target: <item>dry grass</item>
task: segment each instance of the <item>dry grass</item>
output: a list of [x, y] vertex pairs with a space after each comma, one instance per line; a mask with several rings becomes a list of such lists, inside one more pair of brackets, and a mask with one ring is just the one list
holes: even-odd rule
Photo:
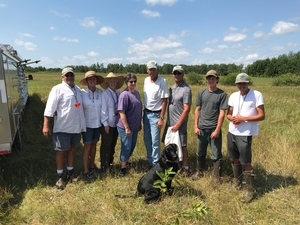
[[[136, 199], [129, 197], [135, 193], [137, 182], [144, 173], [147, 164], [142, 131], [139, 135], [137, 146], [132, 158], [133, 166], [130, 177], [118, 177], [118, 166], [119, 149], [116, 153], [114, 174], [102, 176], [92, 183], [87, 184], [82, 181], [76, 184], [67, 185], [66, 189], [58, 192], [54, 186], [56, 177], [54, 154], [51, 141], [44, 138], [41, 133], [45, 101], [52, 86], [60, 82], [60, 74], [34, 74], [34, 80], [29, 81], [30, 98], [31, 103], [26, 109], [24, 125], [23, 149], [8, 156], [1, 156], [0, 161], [0, 224], [119, 224], [176, 224], [176, 217], [180, 224], [267, 224], [300, 224], [300, 165], [300, 136], [299, 131], [300, 111], [299, 102], [300, 92], [298, 87], [270, 87], [271, 79], [254, 78], [254, 88], [262, 92], [265, 98], [266, 120], [260, 123], [260, 136], [254, 137], [253, 146], [253, 161], [256, 174], [257, 198], [247, 205], [239, 201], [244, 191], [233, 190], [230, 183], [232, 174], [229, 160], [226, 156], [226, 137], [228, 125], [228, 120], [224, 122], [223, 130], [224, 176], [222, 184], [217, 188], [212, 185], [212, 171], [208, 171], [202, 179], [195, 181], [177, 175], [174, 181], [175, 191], [173, 196], [163, 196], [162, 201], [156, 204], [145, 205], [142, 197]], [[198, 220], [194, 217], [186, 218], [180, 213], [203, 201], [209, 209], [207, 215]], [[190, 157], [190, 164], [193, 170], [195, 165], [196, 139], [193, 133], [193, 105], [189, 121], [189, 133], [188, 146]], [[79, 173], [82, 169], [81, 156], [82, 146], [78, 146], [75, 167]], [[146, 75], [138, 75], [138, 90], [142, 93], [143, 80]], [[219, 86], [229, 94], [236, 91], [236, 87]], [[197, 91], [206, 86], [192, 86], [194, 103]], [[173, 83], [170, 76], [166, 76], [169, 86]], [[77, 81], [82, 78], [84, 74], [76, 74]], [[96, 158], [99, 162], [99, 150]], [[118, 195], [124, 195], [121, 199]]]

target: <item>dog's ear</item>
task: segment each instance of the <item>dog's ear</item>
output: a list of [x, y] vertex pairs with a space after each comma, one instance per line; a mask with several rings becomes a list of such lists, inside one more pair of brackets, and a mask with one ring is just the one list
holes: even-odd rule
[[176, 151], [174, 152], [177, 152], [177, 148], [178, 149], [176, 144], [172, 143], [173, 144], [169, 144], [169, 147], [174, 150]]

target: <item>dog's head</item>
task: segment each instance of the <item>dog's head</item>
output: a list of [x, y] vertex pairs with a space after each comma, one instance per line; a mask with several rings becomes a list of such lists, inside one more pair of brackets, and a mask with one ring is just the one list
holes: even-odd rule
[[162, 159], [163, 157], [166, 162], [174, 163], [178, 163], [179, 157], [178, 159], [177, 149], [177, 145], [175, 144], [170, 144], [166, 146], [162, 153]]

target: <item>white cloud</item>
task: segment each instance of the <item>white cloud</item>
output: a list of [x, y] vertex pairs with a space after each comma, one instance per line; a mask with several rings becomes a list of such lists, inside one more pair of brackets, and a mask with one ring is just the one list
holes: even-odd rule
[[167, 5], [171, 6], [175, 4], [178, 0], [146, 0], [146, 3], [149, 5], [153, 5], [151, 6], [160, 4], [163, 5]]
[[218, 45], [218, 48], [222, 50], [228, 48], [228, 46], [226, 45]]
[[99, 55], [99, 53], [92, 51], [87, 53], [89, 54], [87, 55], [94, 57]]
[[24, 48], [27, 50], [28, 50], [32, 51], [37, 50], [37, 45], [34, 44], [30, 42], [24, 42], [20, 40], [16, 39], [15, 42], [15, 44]]
[[214, 38], [214, 39], [208, 41], [204, 44], [216, 44], [218, 42], [218, 38]]
[[125, 42], [126, 41], [130, 43], [133, 43], [134, 41], [134, 39], [130, 37], [126, 37], [128, 38], [125, 38]]
[[6, 7], [8, 5], [4, 4], [0, 4], [0, 7]]
[[71, 39], [64, 37], [59, 37], [57, 36], [53, 38], [53, 40], [57, 41], [61, 41], [72, 42], [77, 43], [80, 41], [77, 39]]
[[167, 58], [180, 59], [185, 58], [191, 56], [191, 54], [184, 49], [179, 49], [174, 52], [175, 53], [162, 54], [162, 58]]
[[84, 19], [80, 21], [80, 25], [87, 28], [95, 27], [97, 23], [97, 20], [92, 17], [88, 17], [84, 18]]
[[298, 46], [298, 44], [293, 42], [290, 42], [286, 45], [289, 47], [294, 47]]
[[51, 30], [55, 30], [55, 27], [54, 26], [50, 26], [49, 29]]
[[247, 37], [247, 35], [240, 33], [230, 33], [232, 34], [225, 35], [224, 39], [222, 39], [226, 42], [236, 42], [245, 40]]
[[237, 28], [234, 27], [230, 27], [229, 30], [232, 31], [237, 31]]
[[285, 49], [285, 47], [281, 46], [274, 46], [270, 48], [272, 51], [280, 51]]
[[199, 53], [210, 54], [215, 52], [217, 50], [215, 50], [211, 48], [205, 48], [201, 50], [200, 49]]
[[180, 37], [185, 37], [189, 35], [190, 31], [188, 30], [183, 30], [182, 32], [181, 30]]
[[24, 37], [35, 37], [33, 35], [26, 33], [21, 33], [20, 35]]
[[272, 33], [277, 35], [291, 33], [295, 32], [300, 31], [300, 26], [298, 24], [288, 23], [290, 22], [278, 21], [280, 22], [276, 22], [272, 29]]
[[160, 17], [160, 13], [155, 11], [147, 10], [146, 11], [145, 9], [141, 11], [141, 15], [142, 14], [147, 17]]
[[102, 27], [98, 32], [98, 34], [103, 35], [116, 34], [117, 33], [113, 28], [106, 26], [104, 27]]
[[86, 56], [82, 55], [75, 55], [74, 54], [73, 59], [78, 60], [85, 60], [86, 58]]
[[262, 31], [258, 31], [254, 33], [253, 36], [255, 38], [263, 38], [267, 35]]
[[116, 63], [122, 63], [123, 59], [121, 58], [108, 58], [104, 60], [101, 61], [104, 63], [108, 64], [109, 63], [113, 63], [111, 64]]
[[263, 23], [259, 23], [255, 26], [258, 27], [262, 27], [263, 25]]
[[54, 10], [50, 10], [50, 13], [54, 14], [55, 16], [62, 17], [70, 17], [70, 15], [65, 13], [61, 13]]
[[245, 59], [247, 61], [254, 61], [258, 59], [259, 57], [259, 55], [257, 54], [250, 54], [246, 56]]

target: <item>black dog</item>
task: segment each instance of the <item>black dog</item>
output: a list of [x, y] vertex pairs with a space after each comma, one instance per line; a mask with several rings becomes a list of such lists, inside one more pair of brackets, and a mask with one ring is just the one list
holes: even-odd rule
[[[137, 191], [135, 195], [135, 197], [140, 196], [138, 195], [144, 194], [145, 195], [145, 199], [144, 199], [146, 203], [149, 203], [157, 201], [160, 197], [161, 196], [161, 192], [159, 188], [155, 188], [153, 187], [153, 183], [161, 178], [157, 175], [156, 171], [161, 172], [165, 172], [165, 170], [171, 167], [173, 172], [177, 173], [179, 167], [178, 166], [177, 144], [168, 144], [170, 145], [166, 146], [162, 153], [161, 157], [156, 165], [149, 170], [140, 180], [137, 187]], [[168, 194], [172, 196], [173, 189], [171, 186], [172, 180], [170, 180], [166, 182], [167, 190]], [[169, 175], [172, 179], [176, 175], [174, 174]]]

